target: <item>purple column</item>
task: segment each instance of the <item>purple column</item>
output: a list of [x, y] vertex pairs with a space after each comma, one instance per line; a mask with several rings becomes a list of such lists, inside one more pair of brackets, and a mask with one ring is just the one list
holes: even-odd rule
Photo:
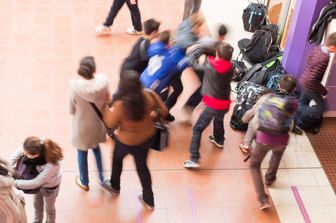
[[333, 62], [331, 66], [327, 82], [326, 86], [328, 90], [328, 93], [326, 101], [327, 101], [327, 110], [330, 111], [336, 111], [336, 99], [335, 101], [336, 95], [336, 56], [334, 56], [333, 60]]

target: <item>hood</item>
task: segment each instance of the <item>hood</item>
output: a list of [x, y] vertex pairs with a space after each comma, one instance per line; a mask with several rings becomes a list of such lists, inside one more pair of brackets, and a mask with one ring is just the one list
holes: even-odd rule
[[231, 70], [232, 66], [231, 62], [220, 58], [212, 57], [214, 56], [209, 56], [209, 61], [211, 65], [218, 73], [223, 74]]
[[74, 92], [85, 100], [92, 102], [93, 102], [97, 99], [96, 98], [101, 96], [99, 93], [105, 89], [108, 88], [108, 79], [106, 74], [96, 74], [93, 79], [88, 80], [82, 79], [72, 79], [70, 82], [70, 86], [71, 88]]
[[0, 188], [9, 188], [13, 186], [14, 184], [14, 179], [12, 177], [8, 176], [6, 176], [0, 175]]
[[153, 57], [154, 55], [167, 53], [168, 51], [167, 45], [164, 43], [160, 41], [156, 42], [150, 45], [150, 47], [149, 47], [147, 52], [149, 57]]

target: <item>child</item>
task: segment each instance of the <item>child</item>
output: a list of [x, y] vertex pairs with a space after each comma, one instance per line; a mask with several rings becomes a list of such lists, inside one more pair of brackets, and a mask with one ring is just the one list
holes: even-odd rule
[[185, 20], [191, 15], [195, 13], [198, 13], [200, 9], [202, 1], [203, 0], [185, 0], [184, 7], [184, 8], [183, 20]]
[[[327, 37], [325, 45], [320, 45], [315, 47], [310, 53], [307, 57], [307, 63], [300, 80], [301, 85], [302, 89], [298, 103], [299, 103], [299, 108], [295, 118], [295, 120], [299, 119], [300, 115], [301, 108], [308, 107], [311, 100], [314, 100], [318, 107], [323, 111], [325, 110], [325, 104], [324, 99], [327, 95], [327, 90], [321, 83], [330, 59], [330, 53], [336, 52], [336, 31]], [[297, 134], [302, 134], [302, 130], [295, 126], [292, 131]]]
[[212, 119], [214, 119], [213, 134], [209, 136], [209, 141], [222, 149], [224, 145], [224, 133], [223, 118], [229, 109], [231, 101], [230, 98], [230, 93], [231, 89], [230, 84], [233, 74], [233, 66], [230, 61], [232, 57], [233, 50], [234, 50], [232, 46], [226, 43], [221, 43], [217, 46], [216, 57], [210, 56], [208, 57], [204, 66], [195, 66], [199, 69], [203, 68], [205, 73], [204, 77], [202, 90], [203, 98], [203, 102], [205, 103], [206, 107], [201, 114], [193, 128], [193, 133], [190, 148], [190, 160], [184, 161], [184, 168], [195, 168], [199, 167], [199, 161], [200, 157], [199, 150], [200, 143], [203, 130], [209, 125]]
[[130, 54], [124, 61], [121, 68], [121, 74], [125, 72], [122, 71], [129, 70], [135, 70], [140, 75], [144, 70], [147, 67], [149, 58], [148, 59], [147, 53], [147, 49], [148, 49], [150, 45], [150, 41], [157, 37], [160, 24], [160, 23], [153, 19], [150, 19], [144, 22], [144, 26], [145, 36], [140, 37], [139, 39], [133, 47], [131, 52]]
[[284, 93], [274, 94], [271, 96], [260, 105], [257, 112], [258, 116], [258, 130], [256, 136], [256, 146], [251, 151], [251, 156], [250, 169], [253, 181], [260, 205], [260, 209], [263, 210], [270, 207], [268, 196], [265, 192], [264, 188], [264, 184], [261, 177], [260, 167], [263, 160], [269, 150], [272, 150], [272, 156], [270, 160], [269, 167], [265, 176], [265, 186], [271, 186], [276, 179], [276, 175], [281, 158], [286, 148], [289, 138], [289, 131], [293, 120], [293, 116], [297, 108], [297, 103], [295, 98], [287, 95], [295, 91], [296, 81], [293, 77], [286, 75], [280, 79], [280, 85]]
[[56, 223], [56, 213], [55, 206], [56, 198], [58, 194], [62, 178], [60, 162], [63, 158], [62, 150], [56, 143], [49, 139], [41, 140], [40, 138], [32, 136], [25, 139], [22, 147], [17, 150], [10, 160], [9, 164], [13, 167], [21, 157], [24, 164], [36, 166], [38, 173], [36, 177], [30, 180], [15, 180], [15, 185], [18, 189], [25, 190], [40, 188], [39, 192], [34, 195], [34, 207], [35, 211], [34, 222], [43, 222], [43, 212], [44, 208], [47, 216], [46, 222], [51, 223]]

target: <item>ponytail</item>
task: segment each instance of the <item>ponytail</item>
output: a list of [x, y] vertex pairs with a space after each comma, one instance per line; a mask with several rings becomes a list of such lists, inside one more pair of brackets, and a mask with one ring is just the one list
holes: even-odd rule
[[63, 159], [63, 155], [62, 150], [55, 142], [50, 139], [46, 139], [42, 141], [42, 143], [44, 147], [45, 156], [45, 160], [49, 163], [51, 163], [55, 165], [57, 164], [57, 162]]

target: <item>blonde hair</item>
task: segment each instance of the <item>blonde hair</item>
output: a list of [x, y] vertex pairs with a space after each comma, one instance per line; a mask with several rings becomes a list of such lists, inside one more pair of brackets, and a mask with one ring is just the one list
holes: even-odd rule
[[55, 142], [50, 139], [41, 140], [40, 138], [33, 136], [26, 138], [23, 144], [23, 149], [28, 153], [32, 155], [35, 155], [43, 153], [46, 161], [55, 165], [57, 164], [57, 162], [63, 159], [63, 155], [62, 150]]
[[205, 21], [203, 17], [199, 14], [197, 13], [193, 13], [189, 18], [189, 20], [191, 27], [197, 27], [203, 25], [204, 21]]

